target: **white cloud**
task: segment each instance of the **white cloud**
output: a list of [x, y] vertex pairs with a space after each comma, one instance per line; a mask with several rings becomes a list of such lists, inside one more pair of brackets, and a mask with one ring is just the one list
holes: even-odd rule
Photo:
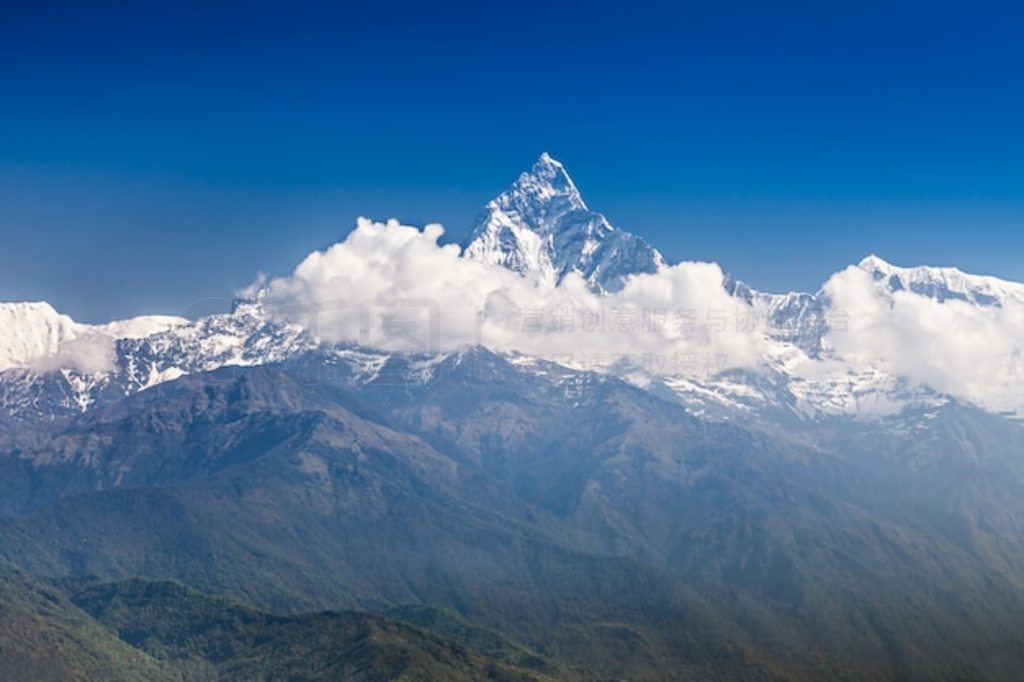
[[114, 366], [114, 354], [115, 339], [107, 334], [87, 327], [83, 325], [81, 331], [75, 336], [61, 342], [53, 354], [39, 357], [31, 365], [36, 371], [48, 371], [58, 369], [70, 369], [83, 374], [96, 374], [110, 371]]
[[875, 367], [957, 397], [973, 400], [994, 409], [1019, 409], [1024, 385], [1021, 375], [1021, 349], [1024, 342], [1024, 305], [1010, 297], [1000, 306], [977, 306], [961, 300], [950, 299], [943, 302], [905, 290], [889, 292], [861, 268], [851, 267], [832, 276], [823, 288], [832, 300], [834, 311], [845, 314], [845, 328], [829, 333], [828, 341], [842, 359], [855, 368]]
[[[619, 293], [603, 296], [592, 294], [579, 276], [569, 276], [557, 287], [520, 276], [504, 268], [461, 258], [459, 246], [437, 244], [444, 230], [438, 225], [429, 225], [422, 230], [392, 221], [383, 224], [361, 219], [346, 239], [322, 252], [311, 253], [290, 275], [263, 284], [263, 302], [277, 317], [302, 324], [322, 338], [333, 341], [351, 341], [398, 350], [417, 350], [429, 345], [443, 351], [478, 343], [500, 350], [515, 351], [589, 365], [607, 364], [622, 356], [659, 363], [666, 372], [699, 373], [710, 365], [717, 369], [756, 364], [764, 354], [765, 342], [756, 334], [739, 330], [738, 317], [750, 314], [750, 308], [725, 293], [721, 268], [712, 263], [681, 263], [657, 273], [633, 276]], [[428, 321], [432, 315], [438, 320], [436, 337], [430, 338]]]

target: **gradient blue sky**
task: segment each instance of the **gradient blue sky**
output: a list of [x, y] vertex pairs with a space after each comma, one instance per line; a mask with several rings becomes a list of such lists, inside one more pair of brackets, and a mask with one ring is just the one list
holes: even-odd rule
[[286, 273], [308, 252], [344, 237], [357, 215], [446, 224], [449, 239], [462, 239], [478, 209], [546, 149], [566, 164], [591, 206], [660, 247], [669, 259], [711, 259], [759, 289], [816, 289], [830, 273], [872, 252], [899, 264], [955, 264], [965, 269], [1024, 281], [1024, 14], [1012, 4], [931, 2], [695, 3], [260, 3], [160, 2], [51, 4], [7, 3], [0, 13], [0, 300], [45, 299], [79, 319], [95, 321], [145, 312], [196, 312], [193, 301], [228, 296], [260, 272]]

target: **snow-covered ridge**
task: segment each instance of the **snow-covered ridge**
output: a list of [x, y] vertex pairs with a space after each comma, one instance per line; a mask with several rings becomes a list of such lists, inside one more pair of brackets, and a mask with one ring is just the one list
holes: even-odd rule
[[[78, 323], [69, 316], [58, 312], [47, 302], [26, 302], [22, 303], [0, 303], [0, 371], [16, 368], [50, 368], [62, 365], [74, 365], [78, 359], [94, 360], [84, 356], [102, 353], [118, 339], [143, 337], [187, 324], [187, 319], [168, 316], [144, 316], [98, 325]], [[63, 363], [54, 364], [62, 355], [66, 356]]]
[[[16, 349], [25, 344], [17, 340], [26, 334], [29, 340], [62, 334], [61, 338], [44, 349], [46, 354], [37, 354], [0, 369], [0, 413], [24, 419], [47, 418], [84, 411], [96, 403], [119, 398], [186, 375], [232, 366], [256, 366], [290, 359], [316, 347], [316, 342], [302, 329], [295, 325], [272, 323], [257, 305], [240, 306], [230, 314], [213, 315], [193, 320], [163, 316], [147, 316], [100, 325], [79, 324], [49, 307], [32, 305], [32, 312], [18, 326], [7, 329]], [[64, 326], [55, 328], [51, 323], [55, 320]]]
[[143, 338], [170, 330], [188, 325], [189, 319], [174, 316], [158, 315], [145, 315], [100, 325], [94, 325], [92, 328], [114, 339], [134, 339]]
[[857, 264], [858, 268], [870, 274], [882, 290], [891, 294], [901, 291], [907, 291], [942, 302], [948, 300], [959, 300], [979, 306], [999, 306], [1009, 301], [1024, 304], [1024, 284], [1003, 280], [995, 277], [969, 274], [952, 267], [933, 267], [929, 266], [901, 267], [893, 265], [874, 255], [869, 255]]

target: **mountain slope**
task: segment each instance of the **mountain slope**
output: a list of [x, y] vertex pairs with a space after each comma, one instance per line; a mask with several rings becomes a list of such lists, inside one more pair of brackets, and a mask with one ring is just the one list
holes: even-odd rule
[[[26, 496], [19, 510], [33, 513], [0, 523], [0, 553], [39, 573], [177, 579], [274, 610], [354, 606], [387, 611], [403, 603], [452, 608], [474, 625], [494, 629], [546, 655], [593, 672], [657, 679], [668, 651], [673, 666], [698, 678], [712, 660], [735, 676], [773, 673], [798, 679], [830, 677], [840, 670], [880, 679], [913, 671], [946, 680], [943, 670], [984, 679], [979, 662], [994, 653], [1018, 661], [1022, 645], [1013, 628], [1022, 610], [1016, 568], [1023, 564], [1021, 547], [1005, 541], [1016, 525], [961, 531], [972, 518], [1013, 519], [1017, 505], [1010, 494], [1022, 468], [1012, 455], [1019, 426], [1003, 419], [1005, 452], [984, 457], [1007, 468], [988, 471], [968, 450], [950, 451], [932, 463], [929, 478], [954, 486], [938, 497], [957, 500], [945, 508], [912, 487], [922, 467], [855, 459], [859, 448], [831, 449], [856, 431], [855, 423], [801, 442], [778, 440], [688, 417], [679, 407], [623, 382], [598, 375], [531, 373], [495, 354], [480, 350], [450, 356], [420, 384], [364, 383], [354, 389], [331, 372], [309, 385], [283, 367], [225, 370], [166, 383], [83, 418], [66, 431], [4, 458], [4, 482]], [[897, 455], [906, 445], [880, 429], [863, 448]], [[966, 495], [951, 482], [967, 473], [994, 497]], [[795, 652], [822, 647], [821, 657], [811, 661]], [[567, 394], [564, 378], [586, 381]], [[960, 419], [949, 427], [962, 432], [971, 422]]]
[[[43, 574], [100, 575], [114, 580], [139, 575], [183, 580], [212, 592], [229, 593], [265, 607], [290, 610], [342, 606], [372, 607], [413, 602], [454, 606], [471, 621], [494, 628], [585, 669], [658, 670], [655, 661], [683, 638], [696, 643], [671, 656], [678, 669], [701, 670], [723, 645], [740, 647], [726, 665], [765, 670], [768, 656], [746, 640], [745, 634], [688, 588], [640, 564], [589, 555], [573, 548], [580, 543], [555, 516], [516, 499], [472, 466], [448, 458], [416, 438], [364, 420], [368, 409], [328, 386], [311, 387], [268, 367], [179, 380], [144, 392], [56, 437], [50, 445], [16, 455], [33, 463], [39, 484], [32, 493], [50, 500], [49, 506], [26, 518], [9, 520], [0, 527], [0, 552]], [[601, 653], [600, 642], [612, 645], [618, 634], [591, 630], [599, 613], [617, 614], [627, 628], [647, 632], [632, 650], [612, 659]], [[658, 604], [682, 619], [661, 635], [644, 610]], [[583, 632], [560, 644], [550, 644], [550, 637], [566, 637]], [[8, 469], [5, 481], [17, 479], [17, 469]], [[37, 507], [28, 499], [22, 509]]]

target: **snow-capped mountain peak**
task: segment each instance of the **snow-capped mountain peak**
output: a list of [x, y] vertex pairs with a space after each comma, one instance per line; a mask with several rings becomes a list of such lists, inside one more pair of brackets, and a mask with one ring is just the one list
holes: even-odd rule
[[487, 208], [515, 216], [541, 234], [550, 234], [556, 230], [562, 217], [571, 212], [589, 210], [576, 186], [562, 164], [544, 152], [530, 170], [522, 173], [516, 182], [504, 192], [487, 204]]
[[594, 291], [615, 291], [621, 288], [625, 277], [633, 274], [656, 271], [665, 265], [662, 255], [638, 236], [616, 228], [601, 214], [590, 210], [564, 166], [545, 152], [528, 171], [521, 174], [516, 182], [485, 206], [468, 238], [464, 252], [465, 257], [506, 267], [549, 285], [555, 285], [570, 273], [579, 273]]
[[0, 371], [13, 367], [21, 367], [38, 359], [55, 354], [60, 346], [67, 341], [74, 338], [80, 331], [79, 326], [69, 316], [59, 313], [47, 302], [20, 302], [18, 303], [0, 303]]

